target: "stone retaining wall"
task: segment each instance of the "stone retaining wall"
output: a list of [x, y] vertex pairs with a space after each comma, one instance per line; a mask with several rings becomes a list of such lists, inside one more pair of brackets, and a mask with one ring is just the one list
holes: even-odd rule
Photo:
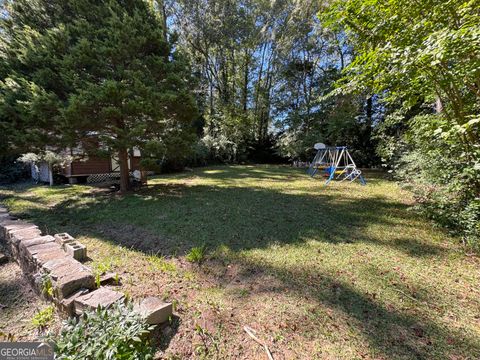
[[[97, 289], [93, 272], [74, 257], [79, 258], [69, 247], [65, 252], [66, 246], [75, 242], [74, 238], [67, 234], [43, 235], [41, 231], [35, 224], [17, 219], [9, 214], [6, 208], [0, 206], [0, 241], [10, 256], [18, 263], [36, 291], [41, 294], [49, 296], [59, 309], [69, 315], [81, 315], [85, 309], [92, 309], [99, 306], [107, 307], [117, 301], [124, 301], [125, 297], [122, 293], [103, 287]], [[156, 324], [164, 321], [172, 315], [172, 304], [148, 298], [135, 305], [136, 310], [144, 316], [149, 323]], [[87, 250], [80, 244], [82, 255]], [[77, 250], [79, 242], [76, 242], [75, 246]], [[149, 319], [157, 319], [153, 322]]]

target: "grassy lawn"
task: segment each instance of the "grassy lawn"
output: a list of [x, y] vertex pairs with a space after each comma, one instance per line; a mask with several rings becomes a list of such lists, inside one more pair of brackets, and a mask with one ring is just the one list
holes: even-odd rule
[[[123, 197], [87, 185], [52, 187], [25, 185], [0, 189], [1, 201], [20, 217], [31, 219], [49, 233], [68, 231], [87, 246], [93, 269], [119, 272], [121, 279], [120, 290], [134, 298], [152, 295], [174, 300], [178, 316], [171, 325], [163, 329], [159, 342], [159, 354], [166, 358], [266, 358], [264, 351], [242, 331], [245, 324], [255, 329], [258, 337], [267, 342], [276, 359], [480, 359], [480, 262], [477, 257], [465, 255], [455, 240], [412, 211], [410, 194], [375, 174], [367, 175], [368, 185], [363, 187], [356, 183], [333, 183], [326, 188], [321, 180], [312, 180], [300, 169], [272, 166], [234, 166], [206, 168], [152, 179], [146, 189]], [[189, 263], [185, 256], [194, 247], [206, 245], [206, 260], [200, 265]]]

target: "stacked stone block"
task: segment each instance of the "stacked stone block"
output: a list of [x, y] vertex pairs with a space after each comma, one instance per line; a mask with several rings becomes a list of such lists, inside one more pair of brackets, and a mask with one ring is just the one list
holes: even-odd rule
[[[43, 291], [41, 278], [47, 276], [51, 281], [54, 302], [59, 303], [80, 290], [86, 291], [95, 289], [95, 280], [92, 271], [64, 251], [62, 244], [56, 241], [59, 236], [42, 235], [40, 229], [34, 224], [16, 219], [8, 215], [5, 208], [0, 207], [0, 240], [11, 257], [17, 261], [25, 274], [37, 291]], [[59, 234], [60, 237], [74, 239], [67, 234]]]
[[[24, 273], [38, 292], [42, 292], [44, 288], [43, 278], [49, 278], [51, 287], [53, 300], [61, 310], [69, 315], [81, 315], [85, 309], [94, 309], [100, 306], [106, 308], [116, 302], [125, 300], [124, 295], [116, 291], [102, 287], [96, 289], [95, 279], [91, 270], [79, 261], [86, 259], [86, 248], [67, 233], [56, 234], [52, 236], [42, 234], [41, 230], [34, 224], [19, 220], [9, 215], [6, 209], [0, 206], [0, 241], [11, 257], [18, 262]], [[172, 304], [163, 302], [156, 298], [148, 298], [135, 306], [135, 310], [144, 316], [150, 324], [156, 324], [166, 321], [172, 314]]]

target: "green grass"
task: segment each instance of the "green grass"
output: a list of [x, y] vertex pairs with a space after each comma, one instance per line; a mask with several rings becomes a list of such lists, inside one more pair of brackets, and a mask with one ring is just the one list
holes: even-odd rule
[[[368, 185], [364, 187], [356, 183], [333, 183], [326, 188], [321, 180], [311, 180], [302, 170], [276, 166], [234, 166], [197, 169], [192, 172], [157, 177], [150, 180], [148, 188], [125, 196], [111, 194], [86, 186], [43, 187], [23, 185], [0, 190], [4, 203], [19, 216], [31, 219], [49, 233], [67, 231], [87, 245], [92, 264], [108, 264], [109, 270], [119, 273], [122, 279], [120, 289], [134, 297], [154, 295], [175, 301], [180, 319], [172, 324], [174, 336], [158, 344], [166, 356], [190, 357], [193, 352], [200, 356], [221, 358], [233, 354], [243, 358], [264, 357], [261, 347], [247, 339], [242, 326], [251, 326], [279, 358], [323, 358], [327, 359], [386, 358], [404, 359], [435, 358], [475, 359], [480, 357], [480, 290], [479, 258], [465, 255], [457, 241], [419, 216], [412, 208], [412, 195], [375, 173], [367, 174]], [[186, 255], [203, 246], [207, 249], [201, 266], [187, 262]]]
[[200, 246], [202, 247], [194, 247], [186, 254], [185, 259], [190, 262], [199, 264], [204, 261], [205, 257], [206, 250], [205, 246]]

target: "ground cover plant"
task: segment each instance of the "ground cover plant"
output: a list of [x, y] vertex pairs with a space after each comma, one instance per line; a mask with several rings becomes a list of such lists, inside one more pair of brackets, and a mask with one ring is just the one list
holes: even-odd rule
[[[82, 185], [49, 187], [26, 184], [1, 188], [0, 201], [18, 216], [30, 219], [50, 234], [67, 231], [87, 246], [92, 267], [117, 272], [120, 278], [116, 288], [130, 297], [157, 296], [174, 301], [176, 316], [155, 335], [154, 342], [158, 356], [165, 358], [261, 358], [266, 356], [263, 349], [246, 335], [243, 329], [245, 325], [255, 330], [258, 337], [267, 344], [276, 359], [350, 359], [354, 358], [379, 359], [474, 359], [480, 357], [480, 290], [479, 258], [466, 253], [460, 242], [412, 210], [413, 196], [379, 173], [367, 172], [367, 186], [351, 183], [333, 183], [326, 188], [321, 180], [311, 180], [301, 169], [279, 166], [219, 166], [152, 178], [148, 187], [126, 195], [119, 195], [104, 189]], [[186, 256], [196, 253], [202, 248], [201, 262], [189, 262]], [[8, 323], [1, 332], [9, 333]]]
[[148, 334], [151, 329], [140, 316], [132, 311], [132, 307], [118, 303], [107, 309], [99, 308], [95, 311], [87, 311], [78, 320], [74, 318], [65, 321], [58, 335], [51, 334], [47, 337], [48, 341], [53, 343], [55, 353], [61, 359], [77, 359], [81, 360], [88, 359], [120, 359], [145, 360], [153, 358], [152, 350], [148, 342]]

